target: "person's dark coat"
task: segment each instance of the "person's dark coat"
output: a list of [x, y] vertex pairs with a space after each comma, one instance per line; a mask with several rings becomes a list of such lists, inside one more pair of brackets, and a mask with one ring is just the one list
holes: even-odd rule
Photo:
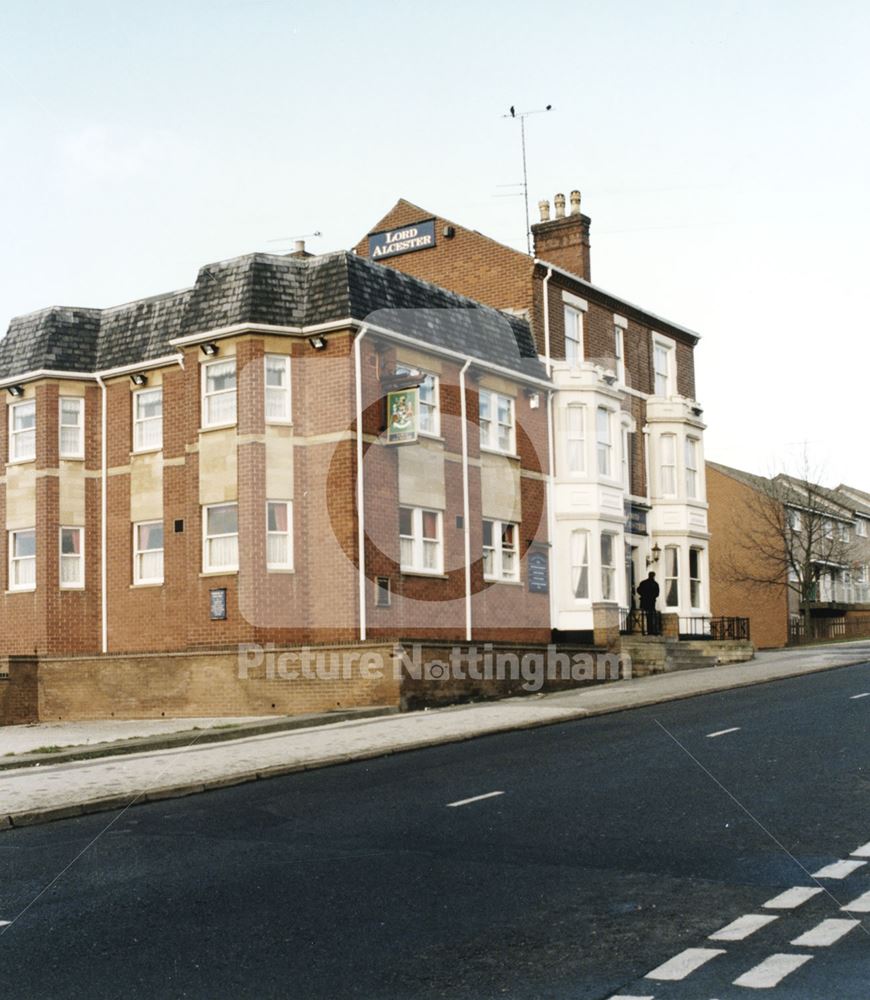
[[652, 578], [647, 578], [640, 583], [637, 587], [637, 591], [640, 597], [640, 601], [641, 609], [645, 611], [655, 611], [656, 607], [656, 602], [660, 592], [659, 584]]

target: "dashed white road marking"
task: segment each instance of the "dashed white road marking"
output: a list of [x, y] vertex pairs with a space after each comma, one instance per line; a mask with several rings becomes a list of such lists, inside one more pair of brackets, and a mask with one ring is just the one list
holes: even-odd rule
[[739, 941], [743, 940], [763, 927], [779, 918], [774, 915], [750, 914], [740, 917], [713, 934], [709, 935], [709, 940], [718, 941]]
[[841, 907], [842, 911], [862, 913], [870, 913], [870, 891], [867, 891], [847, 905]]
[[774, 954], [735, 980], [733, 985], [757, 989], [765, 989], [775, 987], [788, 975], [812, 959], [813, 955]]
[[654, 996], [635, 996], [625, 995], [619, 994], [621, 995], [615, 995], [609, 999], [612, 1000], [654, 1000]]
[[505, 791], [494, 791], [492, 792], [465, 799], [452, 802], [447, 804], [448, 809], [462, 806], [483, 800], [503, 795]]
[[707, 734], [707, 738], [714, 738], [735, 732], [740, 731], [741, 727], [734, 727], [726, 729]]
[[814, 887], [794, 887], [787, 890], [763, 904], [763, 908], [774, 909], [793, 909], [802, 905], [810, 899], [824, 891], [820, 888]]
[[866, 692], [851, 696], [851, 700], [857, 700], [865, 698], [870, 696], [870, 692]]
[[813, 874], [812, 877], [817, 878], [842, 879], [846, 877], [859, 868], [867, 864], [867, 861], [859, 860], [841, 860], [824, 867]]
[[725, 954], [725, 950], [719, 949], [689, 948], [677, 955], [646, 975], [645, 978], [661, 980], [676, 981], [683, 979], [698, 968], [719, 955]]
[[851, 852], [853, 857], [864, 858], [870, 858], [870, 841], [868, 843]]
[[815, 927], [790, 942], [793, 946], [814, 947], [826, 947], [835, 943], [860, 924], [860, 920], [838, 919], [834, 918], [824, 920]]
[[0, 927], [8, 926], [11, 925], [11, 921], [0, 920]]

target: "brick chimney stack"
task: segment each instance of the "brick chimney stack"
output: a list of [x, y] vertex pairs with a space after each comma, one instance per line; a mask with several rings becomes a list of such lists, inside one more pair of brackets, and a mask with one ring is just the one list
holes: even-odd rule
[[541, 221], [532, 226], [535, 256], [587, 280], [591, 280], [590, 253], [590, 218], [581, 212], [581, 191], [575, 190], [570, 193], [570, 214], [565, 214], [566, 200], [564, 194], [556, 194], [554, 198], [555, 218], [550, 219], [549, 202], [540, 201]]

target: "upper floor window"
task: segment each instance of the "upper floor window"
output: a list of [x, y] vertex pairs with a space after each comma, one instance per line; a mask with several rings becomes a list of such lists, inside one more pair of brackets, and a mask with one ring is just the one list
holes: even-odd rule
[[686, 494], [689, 499], [697, 499], [699, 495], [698, 486], [698, 440], [688, 436], [685, 440], [685, 468]]
[[35, 529], [9, 531], [9, 590], [34, 590], [36, 585], [36, 534]]
[[515, 450], [514, 407], [514, 401], [511, 397], [492, 391], [481, 389], [479, 397], [480, 446], [485, 449], [512, 454]]
[[850, 529], [848, 524], [844, 522], [839, 522], [839, 537], [841, 541], [846, 542], [850, 542]]
[[679, 548], [675, 546], [667, 546], [664, 551], [665, 569], [665, 604], [667, 608], [679, 607]]
[[565, 353], [566, 361], [572, 364], [577, 364], [583, 360], [583, 312], [567, 303], [564, 308], [565, 344]]
[[601, 595], [603, 601], [612, 601], [616, 600], [615, 587], [615, 535], [605, 531], [600, 538], [601, 572]]
[[291, 417], [290, 357], [285, 355], [277, 355], [267, 354], [264, 361], [265, 367], [265, 418], [267, 422], [282, 423], [290, 423]]
[[36, 456], [36, 404], [34, 399], [10, 405], [9, 427], [10, 432], [9, 461], [33, 461]]
[[792, 509], [788, 510], [788, 520], [790, 528], [794, 532], [800, 532], [802, 528], [802, 524], [800, 511]]
[[578, 404], [569, 404], [566, 408], [566, 441], [568, 472], [573, 475], [583, 474], [585, 470], [585, 407]]
[[661, 496], [676, 496], [676, 436], [672, 434], [662, 434], [660, 438], [661, 458], [660, 470], [661, 474]]
[[[418, 390], [419, 407], [418, 414], [418, 425], [420, 433], [436, 436], [440, 434], [440, 416], [439, 383], [438, 376], [431, 373], [425, 373]], [[398, 366], [396, 370], [397, 374], [410, 374], [412, 370], [409, 366]]]
[[615, 373], [620, 384], [625, 384], [625, 369], [624, 346], [624, 330], [620, 325], [614, 325], [614, 343]]
[[517, 524], [495, 520], [483, 520], [483, 564], [484, 578], [488, 580], [502, 580], [515, 581], [519, 579], [519, 566], [517, 546]]
[[134, 560], [133, 583], [139, 585], [151, 585], [162, 584], [164, 576], [164, 530], [162, 521], [134, 523]]
[[80, 397], [63, 397], [59, 398], [59, 453], [61, 458], [68, 459], [84, 459], [84, 399]]
[[856, 534], [860, 537], [867, 537], [868, 532], [867, 529], [867, 521], [863, 518], [858, 518], [856, 522]]
[[621, 430], [621, 453], [622, 483], [625, 491], [630, 493], [631, 489], [630, 474], [630, 434], [627, 426], [623, 426]]
[[598, 475], [609, 477], [612, 473], [611, 412], [604, 407], [598, 407], [596, 415], [596, 434]]
[[236, 362], [234, 358], [203, 364], [203, 385], [202, 418], [204, 427], [226, 426], [236, 423], [237, 403]]
[[204, 507], [204, 555], [203, 566], [204, 572], [233, 572], [238, 570], [239, 561], [238, 538], [238, 509], [236, 503], [210, 506]]
[[401, 571], [429, 573], [441, 573], [443, 563], [441, 533], [442, 512], [419, 508], [399, 507], [400, 557]]
[[571, 539], [571, 580], [572, 592], [575, 599], [584, 600], [589, 599], [589, 531], [582, 529], [572, 530]]
[[292, 505], [290, 501], [267, 501], [267, 568], [271, 570], [290, 570], [293, 566], [292, 531]]
[[61, 588], [75, 589], [84, 587], [83, 529], [79, 527], [63, 527], [59, 530], [61, 534], [60, 575], [60, 584]]
[[133, 393], [133, 423], [134, 427], [133, 438], [134, 452], [140, 452], [158, 450], [162, 449], [162, 402], [163, 392], [161, 387], [137, 391]]
[[675, 378], [674, 345], [673, 341], [655, 336], [653, 344], [654, 390], [654, 395], [660, 397], [667, 397], [675, 394]]

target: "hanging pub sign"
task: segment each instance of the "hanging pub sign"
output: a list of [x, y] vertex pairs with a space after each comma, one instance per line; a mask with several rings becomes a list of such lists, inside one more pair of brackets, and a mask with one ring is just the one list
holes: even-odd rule
[[417, 223], [398, 229], [374, 234], [369, 236], [369, 258], [375, 260], [434, 247], [436, 244], [435, 219]]
[[398, 444], [417, 442], [418, 432], [419, 392], [418, 387], [410, 387], [392, 391], [387, 393], [386, 401], [387, 407], [387, 444]]

